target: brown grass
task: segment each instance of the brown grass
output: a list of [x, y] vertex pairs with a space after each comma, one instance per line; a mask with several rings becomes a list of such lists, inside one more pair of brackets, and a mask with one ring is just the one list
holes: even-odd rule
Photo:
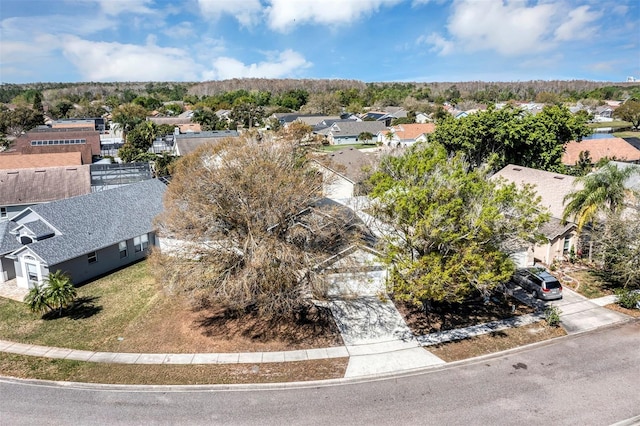
[[479, 336], [458, 341], [450, 342], [427, 347], [430, 352], [447, 362], [457, 361], [483, 355], [497, 352], [565, 335], [567, 333], [560, 327], [550, 327], [543, 321], [538, 323], [516, 328], [507, 329], [489, 334]]
[[432, 310], [426, 314], [422, 308], [411, 303], [399, 301], [394, 302], [410, 329], [417, 335], [423, 335], [441, 331], [471, 326], [531, 313], [534, 309], [512, 298], [504, 299], [491, 299], [487, 304], [482, 300], [472, 300], [458, 304], [434, 304]]
[[625, 314], [634, 318], [640, 318], [640, 309], [628, 309], [621, 306], [616, 303], [612, 303], [614, 304], [605, 305], [606, 308]]
[[588, 298], [597, 298], [613, 294], [612, 288], [610, 284], [604, 281], [595, 273], [589, 270], [577, 270], [573, 271], [569, 271], [568, 275], [578, 281], [578, 284], [574, 281], [563, 281], [562, 284], [571, 288], [571, 289]]
[[348, 358], [280, 363], [205, 365], [145, 365], [105, 364], [24, 356], [0, 353], [0, 370], [4, 376], [60, 381], [71, 381], [93, 383], [122, 384], [173, 385], [251, 383], [268, 383], [318, 380], [344, 377]]
[[227, 317], [221, 309], [214, 307], [195, 311], [184, 298], [168, 296], [158, 289], [148, 270], [146, 262], [140, 262], [78, 288], [79, 297], [82, 303], [62, 318], [41, 319], [39, 315], [31, 313], [24, 304], [0, 298], [0, 338], [18, 342], [85, 350], [114, 352], [149, 352], [172, 353], [272, 351], [303, 349], [341, 345], [342, 340], [330, 314], [309, 320], [266, 322], [251, 314], [238, 318]]

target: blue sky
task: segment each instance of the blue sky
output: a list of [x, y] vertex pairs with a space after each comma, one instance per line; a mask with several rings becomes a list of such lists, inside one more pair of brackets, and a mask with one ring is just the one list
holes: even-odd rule
[[247, 77], [270, 78], [340, 78], [366, 81], [515, 81], [561, 79], [582, 79], [619, 82], [630, 76], [640, 78], [640, 1], [602, 0], [454, 0], [27, 0], [1, 0], [0, 5], [0, 83], [100, 81], [200, 81]]

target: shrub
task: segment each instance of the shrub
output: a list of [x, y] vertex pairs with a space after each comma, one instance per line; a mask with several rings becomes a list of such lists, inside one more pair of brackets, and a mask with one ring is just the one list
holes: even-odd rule
[[559, 309], [555, 306], [549, 306], [544, 310], [545, 319], [549, 326], [556, 327], [560, 326], [560, 313]]
[[626, 289], [618, 289], [616, 292], [617, 299], [617, 304], [627, 309], [640, 309], [640, 292]]

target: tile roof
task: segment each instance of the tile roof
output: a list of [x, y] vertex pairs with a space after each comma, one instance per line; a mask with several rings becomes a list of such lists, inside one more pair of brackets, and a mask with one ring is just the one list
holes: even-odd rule
[[90, 165], [80, 165], [78, 166], [0, 170], [0, 205], [6, 206], [11, 205], [24, 205], [47, 202], [87, 194], [91, 191]]
[[550, 210], [552, 217], [561, 218], [564, 210], [564, 197], [568, 194], [583, 187], [575, 181], [575, 177], [566, 175], [539, 170], [511, 164], [506, 166], [495, 174], [491, 179], [496, 179], [501, 177], [521, 187], [525, 184], [535, 185], [537, 194], [541, 197], [541, 204]]
[[0, 169], [17, 169], [43, 167], [82, 165], [82, 157], [80, 152], [64, 152], [62, 153], [36, 154], [22, 154], [18, 153], [4, 154], [0, 154]]
[[435, 123], [426, 123], [422, 124], [416, 123], [411, 124], [403, 124], [395, 126], [391, 128], [394, 133], [398, 136], [400, 140], [414, 140], [423, 134], [429, 134], [435, 132]]
[[564, 154], [562, 158], [562, 163], [566, 165], [575, 165], [579, 158], [580, 152], [589, 151], [593, 164], [604, 158], [614, 159], [622, 161], [640, 161], [640, 150], [636, 148], [628, 142], [621, 138], [614, 137], [605, 139], [591, 139], [578, 142], [573, 141], [566, 144]]
[[155, 178], [126, 186], [30, 207], [29, 209], [41, 217], [43, 221], [55, 228], [61, 233], [50, 238], [34, 242], [26, 246], [34, 253], [51, 266], [115, 244], [122, 241], [150, 232], [154, 229], [153, 220], [163, 209], [163, 195], [167, 186]]

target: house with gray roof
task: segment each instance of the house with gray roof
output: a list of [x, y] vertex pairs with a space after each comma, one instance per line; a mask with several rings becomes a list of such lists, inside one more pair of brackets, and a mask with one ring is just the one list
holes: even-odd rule
[[385, 123], [381, 121], [345, 121], [343, 122], [334, 122], [330, 127], [321, 130], [316, 133], [325, 137], [331, 145], [336, 145], [357, 144], [359, 135], [363, 133], [368, 133], [375, 135], [382, 130], [386, 128]]
[[27, 289], [46, 280], [49, 273], [59, 270], [69, 275], [76, 285], [144, 258], [151, 246], [157, 245], [153, 220], [163, 209], [163, 196], [167, 185], [157, 180], [152, 179], [113, 189], [96, 192], [26, 208], [11, 220], [0, 222], [0, 282], [15, 279], [18, 287]]
[[539, 170], [517, 165], [509, 164], [495, 174], [491, 179], [502, 180], [508, 183], [514, 183], [517, 187], [522, 188], [527, 185], [532, 186], [540, 198], [540, 205], [551, 214], [551, 219], [538, 230], [545, 236], [547, 243], [534, 245], [527, 253], [520, 253], [514, 257], [519, 266], [530, 266], [534, 261], [550, 265], [555, 259], [561, 259], [577, 246], [578, 238], [575, 223], [562, 221], [565, 204], [565, 197], [572, 192], [582, 189], [582, 185], [572, 176]]
[[216, 130], [210, 131], [195, 132], [183, 134], [174, 134], [174, 155], [179, 156], [184, 156], [194, 151], [202, 145], [218, 143], [227, 138], [239, 138], [239, 133], [235, 130]]

